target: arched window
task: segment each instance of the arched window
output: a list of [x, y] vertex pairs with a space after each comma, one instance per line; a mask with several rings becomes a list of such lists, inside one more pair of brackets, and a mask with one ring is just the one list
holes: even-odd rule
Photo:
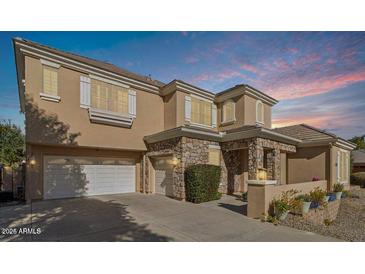
[[222, 121], [223, 123], [228, 122], [234, 121], [235, 119], [235, 104], [233, 100], [228, 100], [223, 103], [222, 116]]
[[256, 103], [256, 122], [259, 124], [263, 124], [264, 122], [264, 108], [263, 104], [259, 99]]

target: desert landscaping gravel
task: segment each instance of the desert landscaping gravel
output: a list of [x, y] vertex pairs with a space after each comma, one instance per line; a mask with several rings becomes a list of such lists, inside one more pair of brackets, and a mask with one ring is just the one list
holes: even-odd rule
[[365, 241], [365, 188], [350, 191], [350, 192], [358, 197], [350, 198], [346, 198], [342, 199], [338, 215], [336, 219], [330, 225], [326, 226], [325, 224], [321, 225], [315, 224], [305, 221], [299, 216], [290, 214], [285, 221], [281, 221], [280, 225], [290, 226], [297, 229], [314, 232], [319, 234], [336, 238], [346, 241]]

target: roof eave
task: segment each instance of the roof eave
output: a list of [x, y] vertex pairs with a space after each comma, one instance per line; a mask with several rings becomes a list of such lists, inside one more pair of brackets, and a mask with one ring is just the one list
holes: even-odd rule
[[18, 91], [20, 106], [20, 110], [23, 114], [25, 111], [25, 84], [23, 83], [24, 77], [24, 57], [20, 50], [18, 44], [17, 46], [16, 41], [21, 41], [21, 39], [19, 38], [13, 38], [13, 46], [15, 59], [16, 71], [17, 79]]
[[263, 128], [256, 128], [254, 129], [240, 131], [232, 133], [225, 134], [222, 139], [223, 142], [233, 141], [241, 139], [245, 139], [257, 137], [266, 138], [272, 140], [289, 144], [294, 145], [300, 144], [302, 141], [298, 139], [282, 134], [274, 132], [271, 130]]

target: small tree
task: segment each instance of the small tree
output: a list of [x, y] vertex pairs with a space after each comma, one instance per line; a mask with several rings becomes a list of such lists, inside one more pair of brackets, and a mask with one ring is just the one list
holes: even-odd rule
[[[13, 169], [20, 165], [20, 164], [24, 158], [25, 152], [25, 145], [24, 136], [20, 128], [9, 121], [0, 121], [0, 163], [6, 166], [10, 166]], [[0, 181], [0, 190], [2, 187], [2, 181]]]
[[355, 136], [352, 138], [348, 140], [351, 142], [352, 142], [357, 145], [356, 149], [365, 149], [365, 135], [361, 135], [363, 136]]

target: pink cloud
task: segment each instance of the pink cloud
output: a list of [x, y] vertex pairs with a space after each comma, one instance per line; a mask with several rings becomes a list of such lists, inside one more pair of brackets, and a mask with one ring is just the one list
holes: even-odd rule
[[243, 64], [239, 67], [242, 69], [253, 73], [257, 73], [258, 71], [258, 70], [255, 66], [248, 64]]
[[194, 83], [205, 81], [209, 80], [211, 77], [211, 75], [206, 73], [203, 73], [198, 75], [194, 77], [193, 77], [191, 81]]
[[189, 56], [184, 59], [184, 63], [189, 64], [197, 63], [199, 60], [200, 59], [194, 56]]
[[302, 66], [314, 63], [320, 60], [320, 55], [316, 53], [312, 53], [314, 54], [305, 55], [298, 58], [294, 60], [293, 65], [296, 66]]
[[277, 87], [266, 87], [266, 90], [270, 91], [272, 95], [279, 99], [290, 99], [320, 94], [325, 93], [332, 90], [344, 87], [353, 83], [365, 80], [365, 68], [364, 70], [353, 73], [335, 76], [328, 76], [318, 77], [318, 79], [308, 80], [304, 78], [296, 77], [292, 78], [289, 83], [283, 83], [281, 86], [279, 82]]

